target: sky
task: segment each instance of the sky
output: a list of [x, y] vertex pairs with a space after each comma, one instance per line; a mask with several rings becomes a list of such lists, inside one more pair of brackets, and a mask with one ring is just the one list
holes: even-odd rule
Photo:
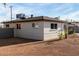
[[16, 14], [21, 13], [27, 14], [26, 15], [27, 17], [31, 15], [32, 14], [35, 16], [43, 16], [56, 17], [60, 17], [60, 19], [64, 20], [68, 19], [66, 20], [71, 20], [72, 19], [74, 21], [79, 21], [79, 4], [77, 3], [11, 3], [13, 4], [9, 3], [6, 3], [6, 7], [2, 4], [4, 3], [0, 3], [0, 22], [5, 21], [9, 21], [10, 19], [10, 6], [13, 6], [12, 11], [12, 16], [13, 14], [12, 18], [15, 19], [16, 19]]

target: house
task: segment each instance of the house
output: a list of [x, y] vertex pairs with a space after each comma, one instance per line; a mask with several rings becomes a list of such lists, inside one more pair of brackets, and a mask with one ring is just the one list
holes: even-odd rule
[[74, 29], [76, 33], [79, 33], [79, 22], [72, 22], [73, 25], [74, 23]]
[[38, 40], [44, 40], [42, 41], [52, 40], [59, 39], [59, 33], [63, 31], [64, 31], [65, 21], [60, 20], [57, 18], [53, 18], [45, 16], [39, 16], [35, 17], [31, 17], [24, 19], [15, 20], [4, 22], [3, 21], [4, 27], [5, 28], [14, 28], [14, 37], [26, 38]]
[[79, 36], [79, 22], [78, 21], [76, 22], [68, 22], [68, 34], [73, 34], [74, 32], [77, 36], [78, 33]]
[[68, 22], [68, 34], [73, 34], [74, 33], [76, 29], [75, 28], [75, 24], [71, 22]]

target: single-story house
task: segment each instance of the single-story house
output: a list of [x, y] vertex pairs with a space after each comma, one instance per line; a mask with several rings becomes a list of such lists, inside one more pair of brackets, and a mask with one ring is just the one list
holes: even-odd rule
[[42, 41], [50, 40], [59, 39], [59, 33], [63, 31], [64, 31], [65, 21], [60, 20], [57, 18], [53, 18], [45, 16], [39, 16], [35, 17], [30, 17], [25, 19], [21, 19], [17, 20], [18, 19], [15, 20], [3, 22], [4, 26], [4, 28], [14, 28], [14, 37], [26, 38], [38, 40], [44, 40]]
[[73, 25], [74, 23], [74, 29], [76, 33], [79, 33], [79, 22], [72, 22]]
[[68, 34], [73, 34], [74, 33], [76, 29], [74, 28], [76, 27], [74, 23], [70, 22], [68, 22]]

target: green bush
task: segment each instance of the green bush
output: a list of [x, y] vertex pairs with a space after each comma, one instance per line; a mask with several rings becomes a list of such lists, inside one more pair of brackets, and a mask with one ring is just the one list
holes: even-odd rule
[[59, 39], [64, 39], [66, 34], [66, 33], [67, 32], [63, 31], [59, 33]]

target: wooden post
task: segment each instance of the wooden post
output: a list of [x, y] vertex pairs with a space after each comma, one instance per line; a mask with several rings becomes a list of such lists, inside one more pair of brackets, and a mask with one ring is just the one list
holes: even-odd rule
[[68, 37], [68, 21], [66, 19], [66, 40]]
[[67, 24], [67, 39], [68, 37], [68, 30], [69, 32], [68, 27], [68, 21]]

